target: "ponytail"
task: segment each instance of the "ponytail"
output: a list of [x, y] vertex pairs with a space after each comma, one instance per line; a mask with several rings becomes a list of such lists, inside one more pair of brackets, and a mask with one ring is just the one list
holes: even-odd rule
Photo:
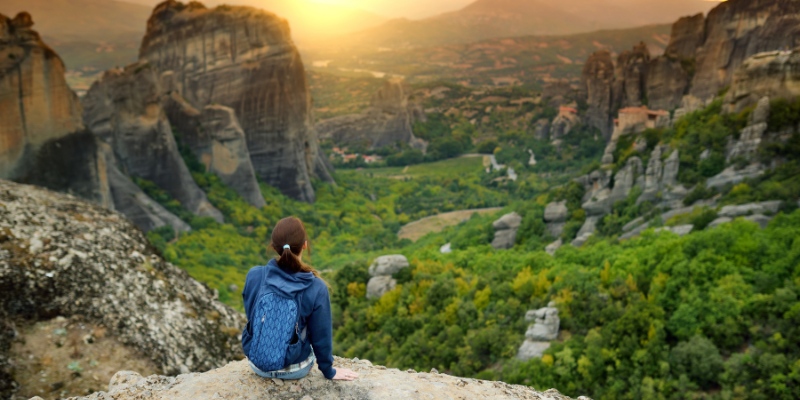
[[306, 231], [302, 221], [294, 217], [290, 217], [282, 219], [278, 222], [273, 230], [271, 237], [271, 247], [278, 253], [277, 263], [281, 268], [291, 273], [295, 273], [302, 272], [311, 273], [316, 277], [322, 279], [318, 271], [309, 265], [303, 263], [300, 257], [308, 242]]

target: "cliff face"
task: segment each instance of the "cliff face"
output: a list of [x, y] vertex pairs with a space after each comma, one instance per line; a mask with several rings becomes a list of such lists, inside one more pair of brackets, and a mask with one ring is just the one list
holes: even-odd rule
[[370, 107], [365, 113], [338, 117], [319, 122], [316, 127], [321, 139], [331, 139], [336, 145], [363, 144], [370, 148], [378, 148], [399, 143], [405, 143], [419, 149], [424, 149], [425, 143], [415, 137], [412, 128], [416, 112], [416, 105], [409, 101], [410, 93], [410, 87], [402, 80], [395, 79], [386, 81], [373, 97]]
[[316, 134], [311, 125], [310, 110], [310, 98], [302, 60], [290, 37], [290, 30], [286, 21], [272, 14], [252, 8], [223, 6], [211, 10], [196, 2], [185, 4], [172, 0], [158, 4], [148, 22], [147, 31], [140, 49], [140, 60], [147, 62], [160, 72], [173, 71], [177, 89], [190, 104], [199, 109], [212, 104], [228, 106], [234, 110], [245, 134], [252, 164], [259, 178], [280, 189], [290, 197], [312, 202], [315, 198], [311, 182], [312, 175], [331, 180], [326, 165], [320, 156]]
[[776, 50], [790, 49], [800, 44], [800, 2], [792, 0], [731, 0], [720, 4], [710, 12], [706, 20], [705, 41], [696, 56], [696, 73], [692, 81], [691, 94], [701, 99], [706, 99], [716, 95], [718, 91], [730, 84], [735, 71], [748, 58], [760, 52]]
[[161, 105], [161, 88], [155, 72], [147, 63], [137, 63], [120, 70], [107, 71], [100, 80], [94, 83], [83, 100], [84, 108], [84, 118], [90, 130], [102, 141], [109, 144], [113, 152], [113, 157], [121, 171], [131, 176], [145, 179], [153, 182], [177, 200], [188, 210], [197, 215], [211, 217], [220, 222], [224, 219], [220, 212], [210, 204], [204, 192], [197, 186], [179, 153], [169, 121]]
[[[714, 8], [705, 19], [702, 15], [682, 18], [673, 25], [671, 39], [664, 55], [647, 61], [638, 46], [631, 52], [623, 52], [614, 65], [615, 74], [598, 76], [597, 71], [607, 71], [609, 59], [606, 51], [595, 52], [587, 61], [583, 76], [586, 87], [595, 87], [586, 91], [593, 125], [602, 129], [606, 124], [602, 111], [608, 110], [612, 114], [617, 110], [613, 107], [635, 106], [646, 102], [651, 109], [670, 110], [680, 106], [685, 95], [690, 95], [704, 102], [712, 98], [732, 83], [734, 72], [750, 57], [761, 52], [791, 49], [800, 44], [800, 2], [792, 0], [729, 0]], [[611, 108], [605, 107], [604, 90], [609, 81], [615, 89]]]
[[[140, 355], [149, 358], [166, 374], [209, 370], [241, 357], [238, 336], [244, 323], [242, 315], [217, 301], [212, 290], [189, 277], [187, 273], [162, 260], [154, 251], [143, 234], [119, 214], [64, 195], [0, 180], [0, 292], [4, 293], [0, 307], [0, 337], [12, 340], [23, 325], [57, 317], [82, 316], [86, 321], [104, 327], [107, 333]], [[13, 376], [13, 371], [8, 369], [8, 348], [0, 344], [0, 375]], [[127, 361], [123, 360], [106, 360], [121, 370]]]
[[587, 101], [589, 108], [586, 114], [586, 119], [588, 124], [597, 128], [608, 138], [611, 134], [611, 119], [610, 115], [612, 107], [612, 91], [614, 84], [614, 79], [615, 67], [610, 53], [606, 50], [601, 50], [591, 55], [585, 64], [582, 73], [582, 81], [583, 91], [586, 95]]
[[12, 20], [0, 14], [0, 109], [2, 113], [0, 128], [0, 178], [32, 183], [71, 193], [104, 205], [110, 205], [110, 197], [102, 158], [92, 134], [87, 134], [81, 121], [81, 108], [76, 95], [67, 87], [64, 76], [65, 66], [56, 53], [42, 42], [37, 32], [31, 29], [33, 22], [29, 14], [21, 13]]
[[746, 60], [733, 76], [731, 86], [725, 98], [729, 111], [737, 112], [747, 107], [755, 104], [764, 97], [775, 98], [785, 98], [789, 99], [800, 96], [800, 50], [796, 49], [792, 51], [763, 53]]
[[[429, 399], [487, 399], [566, 400], [570, 398], [552, 389], [545, 392], [538, 392], [528, 387], [497, 382], [455, 377], [433, 371], [427, 373], [410, 370], [402, 371], [373, 365], [367, 360], [335, 358], [333, 366], [352, 369], [359, 373], [359, 379], [351, 382], [335, 382], [324, 378], [315, 366], [307, 377], [296, 381], [260, 378], [251, 371], [246, 361], [231, 363], [222, 368], [202, 374], [181, 375], [177, 377], [152, 376], [145, 378], [138, 374], [126, 371], [119, 372], [112, 379], [107, 392], [98, 392], [82, 399], [108, 400], [205, 399], [313, 399], [322, 400]], [[585, 397], [578, 397], [582, 400], [590, 400]]]

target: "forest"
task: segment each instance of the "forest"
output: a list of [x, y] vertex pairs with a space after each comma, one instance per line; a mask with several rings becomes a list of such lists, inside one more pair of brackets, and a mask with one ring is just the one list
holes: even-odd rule
[[[703, 192], [705, 177], [720, 166], [687, 163], [679, 180], [695, 184], [696, 198], [719, 196], [721, 205], [771, 199], [791, 200], [765, 229], [743, 219], [708, 229], [709, 215], [690, 215], [698, 230], [684, 237], [651, 229], [635, 239], [619, 241], [620, 224], [645, 211], [632, 201], [620, 202], [601, 224], [599, 233], [581, 248], [564, 246], [551, 257], [543, 248], [556, 238], [548, 236], [542, 218], [547, 202], [566, 199], [573, 211], [563, 236], [574, 235], [585, 217], [579, 206], [583, 188], [569, 179], [594, 168], [603, 149], [591, 140], [592, 132], [577, 130], [580, 138], [548, 151], [552, 144], [512, 132], [491, 138], [492, 153], [518, 170], [518, 181], [503, 180], [504, 171], [485, 172], [481, 157], [444, 158], [419, 165], [337, 170], [336, 185], [315, 182], [318, 200], [312, 205], [291, 200], [263, 183], [261, 188], [268, 205], [260, 210], [251, 207], [200, 165], [185, 148], [182, 153], [195, 178], [227, 220], [225, 224], [190, 216], [179, 204], [144, 180], [138, 182], [150, 195], [191, 223], [193, 231], [178, 236], [168, 228], [150, 232], [148, 237], [167, 259], [218, 291], [221, 301], [242, 310], [240, 290], [249, 267], [263, 264], [275, 254], [267, 247], [271, 226], [285, 215], [296, 215], [305, 221], [311, 241], [310, 261], [331, 285], [336, 355], [363, 358], [389, 367], [427, 371], [433, 368], [448, 374], [506, 381], [546, 389], [553, 387], [570, 396], [586, 395], [596, 399], [792, 399], [800, 397], [800, 253], [800, 216], [794, 196], [800, 192], [798, 133], [783, 145], [763, 145], [761, 158], [780, 157], [786, 161], [763, 176], [710, 193]], [[651, 141], [689, 149], [693, 143], [708, 143], [717, 152], [723, 137], [736, 135], [746, 114], [721, 117], [716, 103], [668, 129], [644, 133]], [[542, 357], [523, 362], [514, 359], [528, 324], [524, 319], [526, 311], [544, 306], [554, 300], [561, 317], [561, 334]], [[501, 213], [478, 216], [414, 242], [396, 237], [401, 226], [420, 218], [448, 211], [503, 206]], [[367, 269], [374, 257], [387, 254], [404, 254], [412, 265], [395, 276], [398, 286], [377, 300], [366, 300]], [[524, 217], [514, 249], [495, 251], [489, 244], [493, 236], [492, 221], [512, 210]], [[447, 138], [466, 136], [464, 153], [478, 151], [484, 140], [435, 121], [419, 134]], [[796, 126], [798, 102], [775, 102], [771, 126]], [[544, 161], [534, 166], [521, 161], [533, 146]], [[438, 248], [451, 242], [453, 253], [441, 254]]]

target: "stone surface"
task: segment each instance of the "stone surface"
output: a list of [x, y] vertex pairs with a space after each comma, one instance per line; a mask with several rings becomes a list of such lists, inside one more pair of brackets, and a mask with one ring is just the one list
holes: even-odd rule
[[[764, 97], [779, 98], [792, 98], [800, 95], [800, 50], [796, 49], [792, 51], [774, 51], [757, 54], [745, 60], [733, 75], [730, 89], [726, 95], [725, 100], [728, 111], [737, 112], [749, 106], [756, 104]], [[753, 122], [766, 122], [765, 120]]]
[[615, 81], [613, 86], [612, 99], [612, 104], [614, 108], [631, 107], [636, 107], [641, 106], [646, 94], [648, 71], [651, 57], [648, 47], [644, 42], [640, 42], [630, 50], [626, 50], [619, 54], [615, 66]]
[[405, 144], [423, 151], [426, 146], [425, 142], [415, 137], [412, 130], [415, 111], [419, 106], [409, 100], [412, 88], [402, 79], [394, 78], [387, 80], [373, 97], [370, 107], [361, 114], [341, 116], [318, 122], [316, 126], [320, 139], [328, 139], [337, 145], [344, 146], [356, 144], [364, 145], [372, 149], [379, 148], [391, 145]]
[[208, 105], [217, 104], [230, 107], [234, 110], [245, 133], [252, 164], [259, 178], [292, 198], [313, 202], [315, 196], [311, 183], [312, 175], [332, 182], [327, 161], [322, 157], [310, 113], [310, 97], [302, 59], [290, 36], [288, 22], [270, 13], [249, 7], [224, 6], [208, 9], [197, 1], [185, 4], [172, 0], [168, 0], [157, 5], [147, 23], [147, 31], [141, 45], [139, 55], [140, 61], [148, 62], [160, 73], [173, 70], [177, 89], [190, 104], [199, 109]]
[[582, 247], [589, 239], [594, 234], [590, 233], [586, 233], [584, 234], [576, 237], [571, 243], [572, 246], [577, 247]]
[[369, 272], [370, 276], [390, 276], [400, 271], [401, 269], [406, 268], [410, 265], [406, 257], [402, 255], [387, 255], [376, 258], [369, 268]]
[[[107, 392], [99, 392], [83, 398], [91, 400], [173, 400], [232, 399], [252, 400], [265, 398], [286, 400], [291, 399], [312, 398], [316, 400], [420, 399], [438, 399], [565, 400], [570, 399], [552, 389], [545, 392], [538, 392], [529, 387], [498, 382], [456, 377], [437, 373], [419, 373], [375, 366], [367, 360], [334, 358], [334, 368], [350, 368], [359, 374], [359, 379], [349, 382], [326, 380], [315, 366], [306, 378], [296, 381], [263, 379], [253, 373], [246, 361], [234, 362], [218, 369], [201, 374], [188, 374], [175, 377], [157, 376], [143, 377], [131, 372], [120, 372], [112, 379]], [[582, 396], [579, 400], [590, 400]]]
[[546, 246], [545, 250], [548, 254], [552, 255], [556, 254], [555, 253], [559, 248], [563, 246], [563, 241], [559, 237], [559, 239], [552, 243]]
[[570, 131], [582, 122], [576, 113], [568, 108], [562, 107], [557, 115], [552, 122], [549, 128], [549, 137], [551, 141], [556, 141], [561, 139], [568, 135]]
[[754, 214], [762, 214], [764, 213], [775, 214], [779, 211], [783, 201], [766, 201], [768, 202], [752, 203], [740, 205], [731, 205], [725, 206], [717, 213], [721, 217], [725, 217], [734, 218]]
[[705, 20], [703, 13], [691, 16], [681, 18], [676, 22], [672, 26], [671, 38], [668, 46], [664, 51], [666, 56], [680, 60], [694, 58], [697, 50], [702, 44], [704, 39]]
[[654, 232], [659, 232], [666, 231], [671, 232], [679, 236], [684, 236], [689, 234], [694, 229], [694, 225], [679, 225], [681, 226], [667, 227], [657, 228]]
[[440, 247], [440, 253], [444, 254], [448, 254], [452, 253], [452, 247], [451, 243], [448, 243]]
[[232, 108], [219, 105], [210, 105], [198, 110], [185, 101], [177, 91], [163, 95], [165, 109], [171, 123], [175, 128], [182, 141], [205, 167], [207, 171], [218, 176], [223, 183], [234, 190], [247, 202], [257, 208], [263, 208], [266, 203], [260, 191], [247, 146], [245, 135]]
[[758, 177], [764, 173], [764, 168], [758, 164], [752, 164], [744, 168], [737, 170], [735, 166], [730, 166], [717, 175], [707, 179], [706, 186], [710, 188], [720, 188], [729, 184], [736, 184], [748, 179]]
[[121, 172], [113, 162], [108, 162], [106, 170], [115, 210], [125, 215], [132, 223], [145, 232], [167, 225], [171, 225], [176, 232], [190, 231], [190, 226], [148, 196], [128, 177]]
[[582, 90], [586, 97], [589, 108], [586, 113], [587, 124], [600, 130], [605, 137], [609, 138], [612, 132], [611, 121], [610, 114], [612, 110], [612, 89], [614, 85], [614, 77], [615, 67], [611, 57], [611, 53], [607, 50], [601, 50], [592, 54], [588, 59], [584, 65], [581, 78], [582, 86]]
[[[141, 231], [117, 213], [69, 196], [0, 180], [0, 292], [5, 295], [0, 307], [0, 328], [13, 320], [37, 321], [50, 319], [54, 316], [80, 316], [90, 322], [102, 326], [122, 343], [153, 361], [166, 374], [208, 370], [242, 357], [239, 335], [245, 322], [243, 315], [219, 302], [214, 291], [193, 279], [184, 271], [166, 262], [158, 256]], [[7, 348], [0, 345], [0, 365], [6, 366]], [[108, 360], [120, 369], [124, 368], [125, 360]]]
[[529, 310], [525, 316], [526, 321], [532, 321], [533, 323], [529, 328], [525, 335], [527, 339], [538, 341], [551, 341], [557, 339], [560, 325], [560, 319], [558, 315], [558, 310], [552, 302], [546, 307], [535, 310]]
[[541, 357], [544, 351], [550, 347], [550, 341], [556, 340], [558, 337], [560, 322], [557, 309], [554, 302], [550, 302], [547, 307], [528, 311], [525, 316], [526, 321], [534, 322], [528, 328], [525, 335], [525, 340], [518, 350], [517, 358], [524, 361], [533, 358]]
[[84, 108], [84, 120], [91, 131], [102, 141], [110, 146], [120, 170], [129, 176], [151, 181], [195, 215], [213, 218], [219, 222], [223, 222], [223, 216], [208, 200], [205, 194], [196, 183], [180, 154], [168, 119], [161, 104], [162, 87], [155, 71], [148, 63], [136, 63], [121, 69], [106, 71], [98, 81], [94, 82], [82, 101]]
[[551, 345], [550, 342], [546, 342], [534, 341], [526, 339], [523, 343], [518, 350], [516, 358], [522, 361], [526, 361], [534, 358], [541, 358], [545, 351], [550, 348]]
[[38, 33], [31, 29], [33, 21], [30, 15], [23, 12], [12, 19], [0, 14], [0, 135], [0, 179], [9, 179], [48, 187], [55, 190], [71, 193], [102, 205], [111, 206], [111, 200], [102, 159], [96, 141], [85, 129], [81, 119], [81, 106], [77, 97], [67, 85], [65, 79], [65, 66], [57, 54], [42, 41]]
[[367, 299], [376, 299], [382, 297], [386, 293], [390, 291], [396, 287], [396, 281], [390, 274], [385, 276], [377, 276], [370, 278], [367, 284], [367, 288], [366, 295]]
[[718, 226], [722, 224], [729, 223], [733, 221], [733, 219], [728, 217], [720, 217], [712, 221], [707, 227], [712, 228]]
[[720, 89], [731, 84], [734, 72], [750, 57], [761, 52], [795, 48], [796, 39], [800, 33], [800, 3], [793, 0], [731, 0], [722, 3], [709, 12], [705, 22], [705, 41], [696, 56], [696, 72], [693, 78], [690, 93], [703, 100], [717, 95]]
[[544, 216], [545, 222], [565, 222], [568, 216], [568, 211], [566, 201], [562, 201], [560, 202], [552, 202], [547, 205], [545, 209]]
[[745, 220], [756, 223], [757, 224], [763, 229], [767, 227], [769, 223], [773, 218], [762, 214], [754, 214], [756, 215], [752, 215], [744, 217]]
[[657, 57], [652, 60], [649, 65], [646, 86], [646, 92], [648, 96], [649, 105], [655, 109], [664, 109], [668, 110], [673, 108], [679, 104], [689, 86], [691, 78], [689, 74], [684, 68], [680, 61], [664, 57]]
[[522, 220], [521, 216], [515, 212], [504, 215], [493, 223], [493, 227], [495, 230], [494, 238], [491, 244], [494, 249], [509, 249], [513, 247], [516, 239], [516, 235]]

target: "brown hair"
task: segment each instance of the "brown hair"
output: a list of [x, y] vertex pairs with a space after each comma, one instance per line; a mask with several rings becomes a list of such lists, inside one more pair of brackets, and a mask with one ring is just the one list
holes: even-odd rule
[[280, 267], [292, 273], [303, 272], [310, 272], [320, 279], [319, 272], [309, 265], [303, 263], [300, 257], [304, 247], [308, 241], [306, 230], [301, 220], [295, 217], [288, 217], [279, 221], [273, 229], [271, 237], [271, 247], [278, 253], [277, 262]]

